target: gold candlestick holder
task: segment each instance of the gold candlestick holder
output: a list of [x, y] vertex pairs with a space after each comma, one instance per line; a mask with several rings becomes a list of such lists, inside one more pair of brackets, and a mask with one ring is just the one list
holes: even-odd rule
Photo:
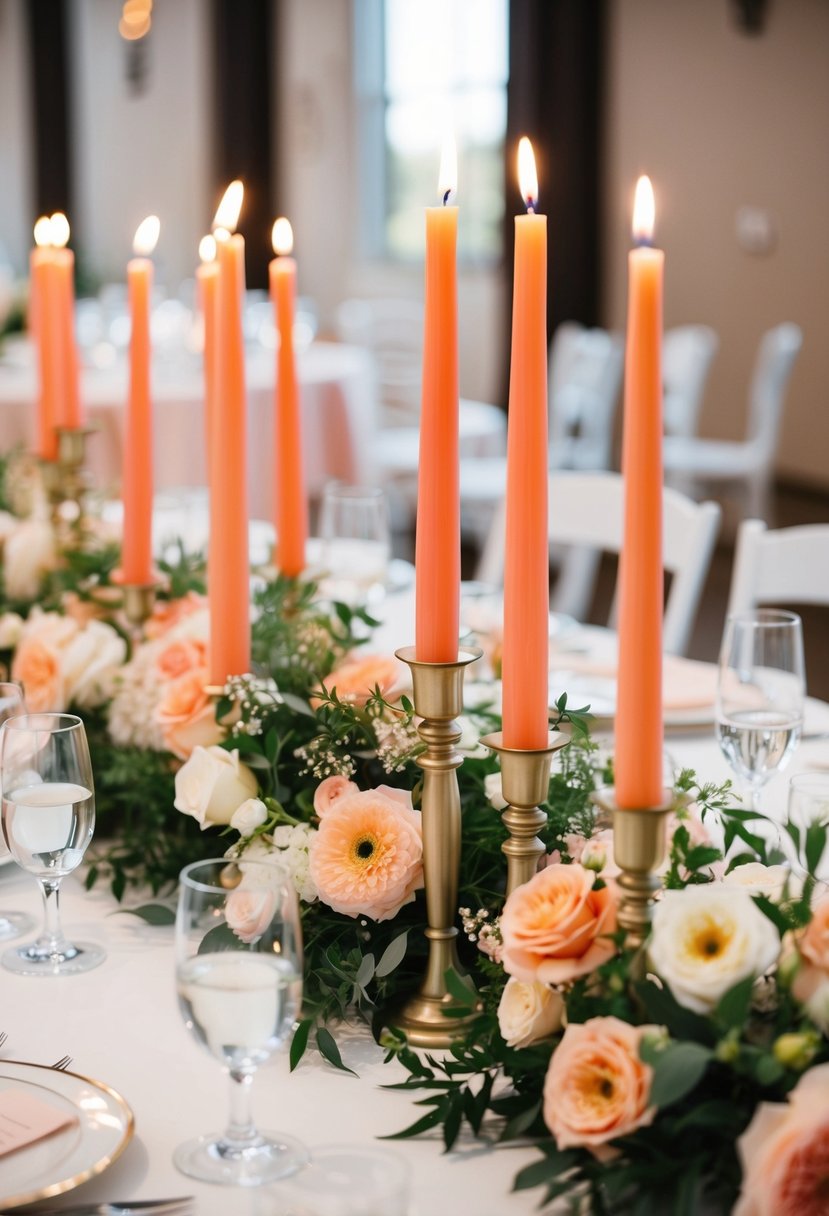
[[657, 871], [664, 859], [666, 850], [666, 816], [683, 802], [670, 788], [665, 788], [663, 802], [656, 807], [628, 809], [618, 807], [614, 788], [606, 787], [593, 794], [594, 803], [613, 818], [613, 859], [622, 872], [616, 880], [621, 893], [617, 923], [625, 930], [627, 947], [639, 949], [649, 935], [653, 911], [653, 903], [662, 885]]
[[428, 962], [420, 989], [393, 1018], [393, 1024], [406, 1033], [410, 1045], [432, 1049], [450, 1046], [478, 1015], [452, 1011], [461, 1007], [448, 991], [445, 976], [449, 969], [462, 972], [458, 960], [456, 919], [461, 845], [461, 815], [457, 772], [463, 757], [455, 750], [462, 733], [455, 719], [461, 713], [464, 669], [483, 655], [479, 648], [461, 648], [457, 661], [441, 663], [417, 661], [414, 646], [398, 650], [395, 655], [409, 666], [412, 675], [415, 712], [422, 720], [417, 730], [427, 749], [418, 761], [423, 773], [422, 812], [423, 860], [427, 914]]
[[482, 737], [480, 742], [499, 756], [502, 780], [502, 794], [508, 805], [501, 817], [509, 835], [501, 847], [507, 858], [507, 895], [534, 876], [545, 849], [538, 835], [548, 818], [538, 804], [546, 800], [549, 787], [552, 758], [555, 753], [570, 743], [570, 736], [558, 731], [550, 731], [546, 746], [536, 749], [509, 748], [504, 745], [502, 731]]
[[153, 613], [157, 596], [163, 585], [159, 580], [143, 584], [121, 582], [123, 613], [132, 628], [137, 633]]
[[87, 441], [94, 432], [93, 428], [81, 428], [57, 427], [56, 431], [58, 444], [57, 449], [57, 480], [58, 506], [68, 503], [76, 505], [75, 522], [82, 520], [84, 513], [84, 500], [90, 485], [90, 479], [85, 470]]

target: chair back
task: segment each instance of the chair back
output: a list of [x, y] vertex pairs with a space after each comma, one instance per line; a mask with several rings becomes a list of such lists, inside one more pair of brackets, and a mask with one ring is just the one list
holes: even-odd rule
[[[620, 553], [624, 539], [624, 480], [621, 474], [606, 471], [590, 472], [555, 471], [550, 475], [549, 490], [550, 537], [557, 545], [571, 546], [564, 555], [552, 599], [553, 608], [584, 620], [588, 613], [602, 552]], [[697, 503], [667, 486], [663, 493], [663, 566], [673, 576], [664, 615], [663, 644], [666, 653], [685, 654], [716, 539], [720, 518], [720, 507], [714, 502]], [[502, 501], [487, 540], [478, 575], [483, 581], [498, 583], [503, 582], [505, 523], [505, 506]], [[615, 602], [609, 623], [615, 623]]]
[[666, 434], [684, 437], [696, 436], [700, 410], [711, 366], [719, 347], [719, 337], [711, 327], [703, 325], [687, 325], [669, 329], [664, 335], [662, 355], [662, 370], [664, 391], [663, 404], [664, 427]]
[[761, 604], [829, 604], [829, 524], [810, 524], [768, 531], [764, 520], [752, 519], [743, 522], [738, 530], [728, 607], [729, 614], [749, 611]]
[[573, 322], [564, 322], [556, 331], [551, 346], [548, 383], [550, 414], [549, 447], [550, 467], [594, 469], [604, 469], [610, 466], [613, 432], [613, 418], [619, 395], [623, 365], [623, 347], [620, 337], [600, 329], [587, 329]]
[[418, 421], [420, 413], [421, 379], [423, 343], [423, 309], [421, 303], [407, 299], [353, 299], [344, 301], [335, 312], [335, 330], [342, 341], [369, 349], [372, 353], [383, 424], [388, 425], [410, 425]]
[[747, 439], [761, 450], [763, 455], [771, 462], [777, 446], [785, 397], [794, 364], [802, 345], [803, 335], [800, 327], [792, 323], [783, 323], [766, 332], [761, 340], [755, 364], [749, 395], [749, 414]]

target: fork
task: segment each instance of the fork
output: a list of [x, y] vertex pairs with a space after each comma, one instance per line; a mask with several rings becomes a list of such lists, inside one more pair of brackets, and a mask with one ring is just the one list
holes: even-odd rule
[[1, 1049], [8, 1036], [6, 1032], [2, 1031], [0, 1034], [0, 1047]]
[[111, 1202], [98, 1204], [90, 1204], [60, 1208], [38, 1208], [32, 1211], [32, 1216], [185, 1216], [192, 1211], [194, 1200], [191, 1195], [176, 1198], [140, 1201]]
[[60, 1071], [66, 1071], [72, 1062], [72, 1057], [68, 1055], [64, 1055], [53, 1064], [50, 1066], [53, 1070]]

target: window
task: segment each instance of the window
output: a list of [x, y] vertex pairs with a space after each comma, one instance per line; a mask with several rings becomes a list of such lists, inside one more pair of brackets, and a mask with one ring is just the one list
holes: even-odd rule
[[470, 261], [490, 260], [501, 255], [504, 208], [503, 156], [506, 127], [508, 60], [508, 0], [355, 0], [355, 52], [360, 150], [362, 241], [364, 254], [403, 260], [422, 257], [424, 234], [423, 206], [437, 204], [437, 178], [443, 133], [453, 129], [459, 148], [459, 257]]

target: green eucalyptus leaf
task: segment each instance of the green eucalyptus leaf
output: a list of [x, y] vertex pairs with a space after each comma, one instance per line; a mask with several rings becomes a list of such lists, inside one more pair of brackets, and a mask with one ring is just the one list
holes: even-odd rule
[[682, 1042], [671, 1042], [657, 1051], [648, 1053], [648, 1061], [653, 1068], [654, 1074], [648, 1102], [660, 1109], [670, 1106], [688, 1094], [699, 1082], [713, 1057], [711, 1050], [696, 1043], [686, 1041]]
[[146, 923], [153, 926], [169, 926], [175, 924], [176, 914], [174, 910], [162, 904], [154, 904], [150, 903], [132, 908], [119, 909], [117, 914], [133, 915], [138, 917]]
[[290, 1071], [294, 1071], [304, 1054], [308, 1044], [310, 1032], [315, 1020], [311, 1016], [300, 1021], [293, 1035], [289, 1053]]
[[316, 1033], [316, 1043], [321, 1055], [338, 1070], [357, 1076], [355, 1072], [344, 1064], [340, 1051], [330, 1031], [323, 1026], [319, 1026]]
[[395, 970], [405, 958], [408, 942], [408, 930], [394, 938], [385, 950], [376, 966], [374, 974], [376, 978], [383, 978]]
[[218, 952], [247, 950], [248, 946], [239, 938], [227, 924], [221, 924], [207, 932], [199, 945], [198, 954], [214, 953]]

